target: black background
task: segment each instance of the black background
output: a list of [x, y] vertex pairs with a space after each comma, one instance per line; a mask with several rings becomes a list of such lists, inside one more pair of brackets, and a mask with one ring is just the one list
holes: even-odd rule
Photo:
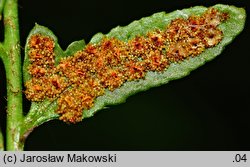
[[[25, 150], [250, 150], [250, 87], [249, 22], [248, 17], [244, 31], [228, 46], [219, 57], [196, 70], [186, 77], [163, 86], [151, 89], [128, 98], [126, 103], [115, 106], [111, 106], [107, 109], [98, 112], [95, 116], [75, 125], [68, 125], [57, 120], [48, 122], [37, 128], [31, 133], [26, 142]], [[145, 1], [125, 0], [121, 1], [113, 0], [107, 0], [103, 1], [91, 0], [86, 1], [80, 0], [61, 1], [57, 0], [19, 0], [19, 7], [21, 38], [21, 43], [23, 47], [26, 37], [36, 22], [49, 28], [56, 34], [63, 49], [76, 40], [85, 39], [87, 43], [96, 32], [107, 33], [118, 25], [124, 26], [133, 21], [160, 11], [170, 12], [176, 10], [198, 5], [209, 6], [219, 3], [228, 4], [246, 8], [248, 14], [250, 5], [245, 1], [232, 0], [216, 1], [185, 0]], [[1, 118], [1, 128], [5, 130], [5, 116], [6, 97], [4, 69], [1, 62], [0, 75], [1, 96], [0, 100]], [[25, 99], [25, 112], [29, 110], [29, 104]]]

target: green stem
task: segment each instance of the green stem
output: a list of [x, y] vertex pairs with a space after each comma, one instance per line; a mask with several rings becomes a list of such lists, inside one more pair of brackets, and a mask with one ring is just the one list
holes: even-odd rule
[[23, 150], [23, 143], [20, 139], [20, 131], [22, 124], [23, 119], [22, 110], [22, 85], [21, 62], [20, 45], [19, 34], [18, 13], [18, 9], [17, 0], [6, 0], [4, 8], [4, 29], [5, 27], [4, 36], [5, 37], [4, 44], [5, 51], [7, 55], [3, 60], [6, 72], [7, 92], [7, 121], [6, 140], [6, 144], [7, 150]]
[[4, 149], [4, 141], [1, 129], [0, 127], [0, 151], [3, 151]]
[[[1, 130], [1, 126], [0, 128], [0, 151], [3, 151], [4, 149], [4, 141], [3, 134]], [[0, 59], [4, 60], [4, 57], [6, 57], [6, 53], [2, 45], [2, 43], [0, 43]]]
[[0, 0], [0, 21], [2, 18], [2, 12], [4, 7], [5, 1], [6, 0]]

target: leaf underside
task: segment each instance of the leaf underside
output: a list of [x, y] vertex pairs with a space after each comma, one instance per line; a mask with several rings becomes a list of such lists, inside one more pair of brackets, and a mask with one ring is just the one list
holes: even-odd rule
[[[83, 118], [87, 118], [93, 116], [95, 112], [102, 109], [106, 106], [113, 105], [125, 102], [126, 98], [138, 92], [148, 90], [149, 88], [159, 86], [167, 83], [172, 80], [178, 79], [188, 75], [193, 70], [199, 67], [205, 63], [213, 59], [220, 54], [226, 45], [228, 44], [243, 30], [246, 16], [244, 9], [226, 5], [218, 5], [212, 6], [220, 11], [229, 13], [230, 17], [227, 21], [219, 25], [219, 27], [223, 32], [224, 36], [222, 41], [216, 46], [212, 48], [206, 49], [203, 53], [196, 57], [187, 59], [179, 63], [173, 63], [163, 72], [148, 72], [144, 79], [137, 80], [124, 83], [121, 87], [116, 89], [113, 91], [106, 90], [105, 94], [96, 98], [94, 106], [88, 110], [83, 110]], [[127, 41], [139, 35], [145, 35], [146, 33], [155, 29], [164, 29], [173, 19], [180, 18], [187, 18], [191, 15], [199, 15], [205, 12], [208, 8], [200, 6], [175, 11], [167, 14], [164, 12], [156, 13], [149, 17], [142, 18], [141, 20], [135, 21], [124, 27], [117, 27], [111, 30], [106, 36], [109, 37], [114, 37], [123, 41]], [[58, 43], [56, 36], [47, 28], [36, 24], [28, 36], [25, 48], [25, 57], [23, 69], [24, 78], [24, 82], [28, 81], [31, 77], [28, 71], [29, 62], [28, 51], [29, 50], [28, 41], [32, 35], [39, 34], [49, 36], [55, 40], [55, 54], [56, 62], [58, 63], [62, 57], [71, 56], [76, 52], [83, 49], [85, 46], [84, 40], [74, 42], [67, 47], [66, 52], [62, 50]], [[37, 126], [49, 120], [57, 118], [60, 116], [55, 112], [57, 105], [57, 99], [53, 101], [45, 100], [42, 102], [32, 102], [30, 111], [25, 119], [27, 128]], [[98, 33], [91, 39], [90, 43], [99, 43], [105, 35]]]

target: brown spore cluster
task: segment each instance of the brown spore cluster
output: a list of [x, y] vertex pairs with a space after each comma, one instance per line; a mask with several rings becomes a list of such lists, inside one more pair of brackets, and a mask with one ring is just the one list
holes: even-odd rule
[[31, 35], [29, 42], [29, 56], [30, 64], [28, 68], [31, 79], [25, 83], [26, 88], [25, 93], [27, 98], [32, 101], [42, 101], [46, 99], [52, 100], [57, 99], [58, 107], [56, 112], [60, 115], [60, 120], [71, 123], [75, 123], [81, 121], [83, 111], [93, 107], [95, 99], [99, 96], [103, 95], [106, 89], [112, 91], [128, 81], [143, 79], [148, 71], [152, 71], [163, 72], [172, 63], [180, 62], [188, 58], [197, 56], [206, 49], [217, 45], [223, 39], [223, 33], [217, 26], [229, 17], [227, 13], [221, 13], [213, 8], [209, 8], [202, 16], [191, 16], [186, 19], [182, 18], [178, 18], [174, 20], [162, 30], [156, 29], [149, 32], [143, 36], [138, 36], [126, 42], [113, 38], [104, 37], [99, 43], [95, 44], [90, 43], [84, 49], [77, 52], [73, 55], [61, 59], [58, 65], [55, 64], [55, 42], [51, 37], [41, 34]]

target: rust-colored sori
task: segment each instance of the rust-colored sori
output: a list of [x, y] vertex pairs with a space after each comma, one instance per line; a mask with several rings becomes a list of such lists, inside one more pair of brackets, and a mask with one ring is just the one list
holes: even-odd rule
[[113, 90], [120, 87], [125, 82], [133, 80], [143, 79], [148, 71], [154, 71], [161, 72], [167, 69], [171, 63], [183, 61], [185, 59], [197, 56], [207, 48], [217, 45], [223, 39], [223, 33], [217, 26], [229, 17], [227, 13], [222, 13], [213, 8], [209, 8], [202, 16], [191, 16], [187, 19], [179, 18], [174, 20], [162, 30], [156, 29], [149, 32], [143, 36], [138, 36], [126, 42], [113, 38], [104, 37], [98, 44], [88, 44], [84, 49], [77, 52], [74, 55], [61, 59], [58, 65], [55, 65], [55, 55], [54, 50], [55, 44], [52, 38], [41, 34], [37, 34], [30, 37], [29, 44], [29, 56], [30, 64], [28, 68], [31, 79], [25, 83], [26, 88], [25, 93], [27, 98], [32, 101], [42, 101], [46, 98], [53, 100], [57, 98], [58, 107], [56, 112], [60, 115], [60, 119], [66, 122], [75, 123], [81, 121], [83, 111], [91, 108], [94, 104], [95, 99], [99, 96], [103, 95], [106, 89]]

